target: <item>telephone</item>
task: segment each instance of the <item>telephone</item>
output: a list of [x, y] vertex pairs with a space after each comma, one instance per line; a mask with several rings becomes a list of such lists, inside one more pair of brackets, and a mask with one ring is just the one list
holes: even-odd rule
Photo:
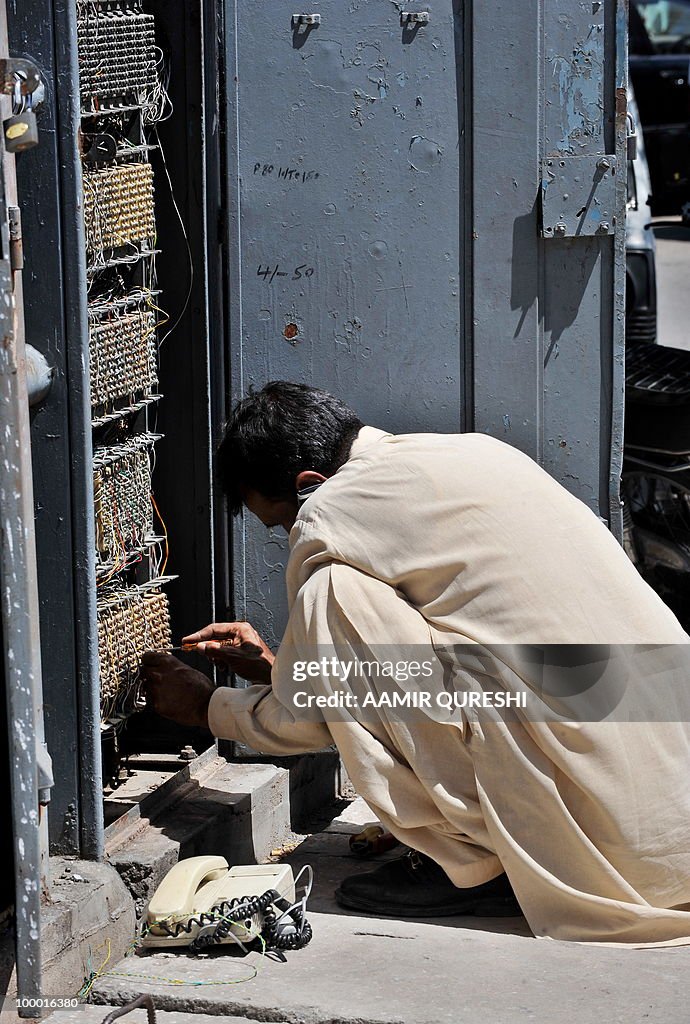
[[[151, 899], [142, 935], [143, 945], [151, 947], [189, 946], [193, 953], [217, 943], [237, 944], [247, 953], [247, 945], [259, 939], [266, 950], [300, 949], [312, 939], [312, 929], [305, 917], [306, 902], [311, 890], [313, 875], [311, 867], [306, 865], [294, 880], [290, 865], [274, 864], [229, 867], [223, 856], [195, 856], [178, 862], [166, 875]], [[302, 897], [296, 900], [297, 881], [306, 872], [307, 880]]]

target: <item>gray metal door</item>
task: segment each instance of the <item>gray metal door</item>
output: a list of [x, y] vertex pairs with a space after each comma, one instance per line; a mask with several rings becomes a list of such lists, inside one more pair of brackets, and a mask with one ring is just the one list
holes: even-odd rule
[[[396, 431], [483, 430], [523, 449], [620, 532], [619, 476], [622, 446], [626, 69], [625, 0], [434, 0], [407, 5], [389, 0], [321, 0], [306, 8], [247, 0], [226, 0], [230, 356], [233, 399], [270, 379], [284, 378], [323, 385], [349, 401], [366, 422]], [[283, 571], [286, 543], [247, 518], [234, 535], [235, 611], [277, 640], [284, 622]]]
[[[318, 13], [320, 24], [296, 21], [291, 6], [254, 0], [227, 4], [230, 109], [229, 156], [231, 363], [233, 398], [271, 379], [288, 379], [324, 386], [350, 402], [366, 422], [394, 430], [459, 430], [463, 425], [463, 195], [463, 69], [459, 5], [451, 0], [435, 0], [428, 24], [408, 20], [391, 0], [326, 0], [297, 13]], [[275, 637], [280, 635], [284, 612], [282, 598], [285, 542], [248, 521], [236, 544], [237, 614], [251, 619]]]

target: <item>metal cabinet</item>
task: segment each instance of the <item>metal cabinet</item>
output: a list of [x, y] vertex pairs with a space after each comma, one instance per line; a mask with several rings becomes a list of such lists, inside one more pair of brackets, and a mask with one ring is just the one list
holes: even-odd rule
[[[12, 51], [33, 55], [44, 81], [44, 101], [37, 113], [41, 145], [21, 157], [18, 170], [23, 214], [27, 337], [43, 352], [54, 371], [53, 389], [33, 415], [31, 435], [35, 489], [40, 609], [47, 740], [57, 770], [49, 817], [51, 853], [104, 856], [104, 793], [129, 775], [125, 756], [179, 750], [188, 742], [209, 744], [211, 737], [138, 711], [136, 667], [143, 649], [168, 645], [171, 627], [178, 637], [212, 620], [214, 600], [209, 339], [222, 317], [209, 328], [208, 309], [217, 309], [208, 292], [214, 279], [209, 221], [216, 227], [218, 192], [209, 217], [206, 205], [218, 131], [212, 76], [202, 69], [205, 43], [209, 69], [214, 67], [215, 6], [193, 2], [174, 9], [162, 2], [41, 1], [9, 12]], [[162, 556], [154, 566], [149, 553], [156, 546]]]

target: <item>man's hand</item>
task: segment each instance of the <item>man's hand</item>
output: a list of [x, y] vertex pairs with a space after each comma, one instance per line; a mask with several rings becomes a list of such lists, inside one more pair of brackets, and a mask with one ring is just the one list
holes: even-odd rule
[[147, 700], [147, 706], [162, 716], [184, 725], [189, 725], [208, 729], [208, 706], [214, 687], [210, 680], [203, 674], [189, 667], [170, 654], [147, 652], [142, 656], [141, 675]]
[[229, 669], [249, 681], [260, 683], [271, 683], [271, 670], [275, 657], [253, 627], [247, 622], [232, 622], [230, 623], [214, 623], [195, 633], [183, 638], [183, 644], [197, 644], [197, 650], [215, 663]]

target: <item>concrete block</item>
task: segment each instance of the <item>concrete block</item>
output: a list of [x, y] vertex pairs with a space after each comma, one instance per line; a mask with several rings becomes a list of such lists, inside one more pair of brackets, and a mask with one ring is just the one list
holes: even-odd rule
[[136, 915], [138, 920], [145, 911], [151, 896], [167, 872], [179, 859], [179, 843], [152, 827], [143, 832], [132, 842], [130, 847], [120, 849], [117, 853], [109, 855], [109, 861], [120, 876], [127, 888], [134, 903]]
[[[232, 764], [208, 750], [154, 793], [128, 808], [127, 813], [106, 830], [107, 864], [96, 864], [62, 857], [51, 859], [51, 903], [43, 909], [42, 932], [44, 963], [43, 993], [49, 995], [75, 995], [89, 971], [88, 960], [96, 968], [105, 957], [104, 939], [111, 939], [111, 962], [120, 958], [137, 934], [137, 919], [143, 915], [153, 892], [169, 869], [181, 858], [206, 853], [220, 853], [231, 863], [265, 862], [272, 851], [294, 837], [292, 822], [333, 801], [338, 757], [331, 752], [286, 760], [286, 767], [271, 762]], [[0, 978], [8, 995], [15, 994], [12, 938], [0, 950]], [[80, 1008], [76, 1019], [84, 1024], [88, 1018]], [[13, 1014], [3, 1013], [0, 1024], [8, 1024]], [[67, 1016], [58, 1014], [61, 1024], [66, 1024]], [[177, 1024], [178, 1013], [168, 1023]]]
[[[129, 947], [136, 933], [136, 922], [133, 902], [126, 887], [117, 873], [110, 865], [62, 857], [50, 858], [51, 901], [41, 907], [42, 985], [42, 994], [48, 996], [75, 996], [89, 972], [89, 960], [96, 966], [106, 957], [109, 942], [111, 962], [116, 962]], [[11, 931], [4, 938], [0, 955], [1, 993], [8, 998], [16, 997], [16, 972], [14, 958], [14, 940]], [[4, 1010], [1, 1017], [2, 1024], [9, 1021], [12, 1014]]]
[[358, 797], [341, 810], [324, 830], [326, 832], [353, 834], [360, 832], [368, 825], [379, 824], [377, 816], [368, 806], [363, 799]]
[[339, 774], [340, 758], [336, 749], [301, 755], [290, 768], [290, 785], [291, 819], [292, 826], [295, 831], [301, 831], [306, 823], [318, 815], [322, 815], [325, 808], [331, 807], [339, 795]]
[[[323, 815], [324, 808], [330, 808], [340, 796], [340, 777], [341, 761], [336, 748], [329, 748], [325, 750], [301, 755], [281, 757], [251, 754], [251, 764], [274, 765], [289, 772], [290, 820], [292, 830], [298, 833], [304, 830], [305, 825], [316, 817]], [[250, 765], [248, 761], [235, 759], [234, 763], [246, 767]]]
[[132, 895], [138, 918], [144, 913], [151, 896], [166, 873], [178, 859], [201, 854], [218, 854], [224, 856], [229, 864], [264, 862], [273, 850], [291, 837], [289, 775], [286, 769], [270, 764], [230, 764], [223, 758], [216, 758], [204, 764], [204, 770], [191, 776], [170, 791], [167, 799], [149, 805], [148, 818], [129, 814], [126, 823], [117, 823], [106, 830], [106, 851], [109, 862], [117, 869]]

